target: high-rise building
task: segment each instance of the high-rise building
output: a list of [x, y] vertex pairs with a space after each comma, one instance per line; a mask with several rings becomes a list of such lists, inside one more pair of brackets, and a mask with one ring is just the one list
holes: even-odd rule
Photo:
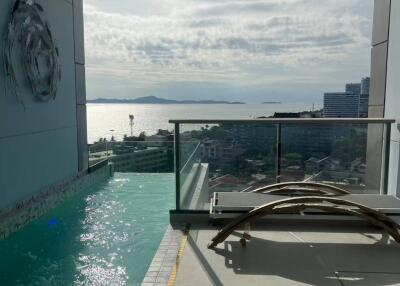
[[361, 84], [359, 83], [349, 83], [345, 85], [347, 86], [346, 87], [345, 89], [346, 93], [349, 93], [359, 95], [361, 92]]
[[368, 117], [369, 96], [370, 88], [370, 77], [364, 77], [366, 78], [362, 78], [361, 83], [360, 106], [359, 111], [360, 116], [358, 117]]
[[361, 93], [359, 94], [365, 95], [369, 95], [370, 83], [370, 77], [364, 77], [366, 78], [362, 78], [361, 83]]
[[370, 80], [369, 76], [361, 79], [361, 83], [350, 83], [346, 84], [345, 88], [345, 92], [329, 93], [324, 93], [324, 117], [355, 117], [367, 118], [368, 116], [369, 92]]
[[359, 117], [363, 118], [367, 118], [368, 117], [369, 101], [369, 94], [361, 94], [359, 97]]
[[324, 93], [324, 117], [337, 118], [335, 117], [342, 118], [355, 118], [359, 117], [359, 111], [360, 95], [358, 94], [344, 92], [339, 92], [335, 93]]

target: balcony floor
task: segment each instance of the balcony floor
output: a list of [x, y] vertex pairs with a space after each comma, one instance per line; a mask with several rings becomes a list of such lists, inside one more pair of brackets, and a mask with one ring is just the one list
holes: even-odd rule
[[400, 246], [378, 230], [358, 223], [346, 223], [323, 225], [319, 222], [313, 223], [289, 222], [282, 224], [271, 224], [267, 227], [262, 225], [250, 232], [252, 238], [243, 249], [239, 241], [240, 232], [235, 233], [213, 250], [207, 249], [207, 245], [217, 232], [217, 228], [210, 226], [192, 226], [179, 266], [175, 285], [179, 286], [192, 285], [269, 285], [277, 286], [304, 285], [336, 285], [340, 286], [355, 285], [369, 286], [386, 285], [400, 285]]

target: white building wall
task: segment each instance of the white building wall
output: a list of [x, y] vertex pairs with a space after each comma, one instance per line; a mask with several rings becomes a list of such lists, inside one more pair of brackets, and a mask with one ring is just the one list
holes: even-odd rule
[[400, 1], [396, 0], [391, 2], [390, 22], [389, 29], [389, 41], [388, 50], [387, 71], [385, 105], [385, 118], [391, 118], [396, 119], [396, 123], [392, 125], [391, 144], [391, 151], [389, 173], [389, 193], [400, 195], [400, 170], [399, 166], [400, 156], [399, 150], [400, 144]]
[[[370, 87], [369, 106], [369, 110], [368, 114], [370, 118], [384, 118], [386, 83], [387, 59], [387, 54], [389, 38], [389, 25], [391, 0], [374, 0], [374, 12], [372, 37]], [[381, 175], [377, 176], [383, 166], [382, 161], [383, 126], [379, 125], [371, 124], [368, 127], [367, 161], [366, 174], [366, 185], [368, 189], [377, 190], [381, 188]]]
[[[3, 57], [0, 57], [0, 208], [11, 206], [22, 199], [26, 199], [47, 187], [78, 174], [79, 170], [85, 170], [84, 157], [86, 145], [86, 130], [85, 113], [78, 103], [77, 99], [78, 93], [81, 97], [81, 102], [85, 103], [85, 93], [84, 86], [78, 86], [84, 79], [84, 69], [77, 73], [76, 56], [83, 51], [83, 40], [81, 45], [76, 45], [74, 37], [79, 34], [83, 38], [83, 21], [80, 21], [81, 26], [74, 25], [74, 19], [79, 22], [79, 15], [75, 16], [82, 5], [81, 1], [63, 0], [36, 0], [44, 8], [46, 17], [51, 27], [51, 31], [59, 49], [62, 77], [56, 99], [49, 102], [39, 102], [35, 100], [30, 90], [21, 85], [21, 96], [25, 103], [25, 108], [17, 102], [16, 97], [6, 92], [5, 77], [3, 66]], [[10, 0], [0, 0], [0, 33], [2, 39], [14, 1]], [[3, 41], [0, 41], [0, 53], [2, 56], [4, 47]], [[17, 70], [18, 74], [22, 70]]]

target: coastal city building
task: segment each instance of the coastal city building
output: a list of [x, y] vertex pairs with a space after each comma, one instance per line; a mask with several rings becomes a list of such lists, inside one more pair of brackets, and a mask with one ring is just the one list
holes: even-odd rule
[[167, 143], [170, 143], [168, 136], [160, 135], [151, 135], [145, 137], [146, 146], [159, 147], [169, 145], [173, 146], [172, 145]]
[[357, 95], [361, 94], [361, 84], [359, 83], [350, 83], [346, 84], [345, 88], [345, 92], [348, 93], [349, 93]]
[[361, 94], [359, 98], [358, 117], [362, 118], [366, 118], [368, 117], [369, 99], [369, 94]]
[[102, 150], [90, 152], [89, 161], [89, 165], [94, 165], [105, 160], [108, 160], [113, 163], [114, 172], [144, 172], [149, 173], [153, 172], [158, 173], [172, 171], [172, 157], [173, 155], [170, 149], [166, 146], [154, 147], [148, 146], [132, 147], [123, 143], [117, 143], [113, 144], [111, 142], [108, 151]]
[[343, 118], [368, 118], [369, 94], [370, 80], [369, 76], [361, 79], [361, 83], [350, 83], [346, 84], [345, 88], [345, 92], [327, 93], [324, 94], [324, 101], [323, 116], [330, 118], [338, 117]]
[[169, 156], [171, 155], [166, 148], [158, 147], [149, 147], [142, 150], [131, 151], [123, 150], [123, 148], [117, 151], [116, 153], [109, 156], [109, 160], [114, 164], [115, 171], [120, 172], [157, 172], [155, 173], [171, 171]]
[[370, 91], [370, 77], [364, 77], [366, 78], [362, 78], [361, 83], [361, 87], [360, 94], [363, 95], [369, 95]]
[[339, 92], [335, 93], [324, 93], [324, 101], [323, 105], [324, 113], [324, 117], [331, 118], [355, 118], [359, 117], [360, 95], [358, 94], [343, 92]]

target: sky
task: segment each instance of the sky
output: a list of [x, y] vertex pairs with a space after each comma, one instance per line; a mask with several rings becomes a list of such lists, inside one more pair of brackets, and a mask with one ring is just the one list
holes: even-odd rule
[[343, 91], [346, 82], [359, 82], [362, 77], [369, 76], [373, 0], [111, 0], [84, 0], [87, 98], [135, 98], [145, 96], [155, 96], [173, 99], [221, 100], [242, 101], [250, 103], [258, 103], [264, 101], [302, 102], [322, 102], [323, 92]]

